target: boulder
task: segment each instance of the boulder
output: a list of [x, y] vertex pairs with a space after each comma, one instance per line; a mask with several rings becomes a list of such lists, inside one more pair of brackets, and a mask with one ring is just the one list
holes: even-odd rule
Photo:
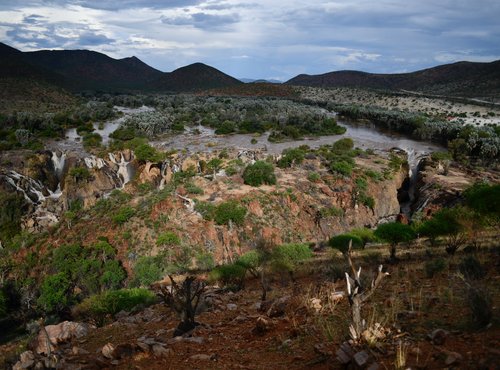
[[36, 353], [41, 354], [47, 354], [55, 349], [57, 344], [66, 342], [74, 338], [79, 338], [87, 335], [91, 329], [96, 327], [84, 323], [65, 321], [56, 325], [51, 325], [45, 326], [45, 329], [40, 330], [37, 338]]
[[20, 354], [20, 360], [13, 366], [13, 370], [29, 369], [30, 368], [34, 365], [35, 361], [35, 356], [32, 351], [26, 351]]

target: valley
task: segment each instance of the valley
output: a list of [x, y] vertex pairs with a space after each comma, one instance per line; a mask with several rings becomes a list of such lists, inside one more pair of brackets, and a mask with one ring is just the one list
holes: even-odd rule
[[[439, 87], [416, 93], [395, 88], [380, 90], [369, 86], [302, 86], [261, 83], [244, 84], [200, 62], [169, 73], [154, 70], [136, 58], [113, 59], [99, 53], [80, 51], [59, 62], [63, 52], [22, 53], [2, 46], [1, 53], [12, 56], [22, 74], [8, 77], [29, 85], [25, 71], [48, 94], [41, 100], [21, 91], [0, 104], [0, 140], [0, 366], [16, 368], [98, 369], [103, 368], [318, 368], [472, 368], [491, 368], [498, 360], [498, 243], [500, 171], [500, 109], [490, 95], [432, 97]], [[81, 57], [92, 65], [78, 81], [73, 78]], [[97, 65], [110, 67], [113, 73], [99, 75]]]

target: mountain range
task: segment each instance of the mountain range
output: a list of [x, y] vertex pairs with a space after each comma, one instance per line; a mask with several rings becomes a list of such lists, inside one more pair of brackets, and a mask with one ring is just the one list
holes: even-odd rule
[[[162, 72], [146, 64], [136, 57], [115, 59], [98, 52], [86, 50], [43, 50], [31, 52], [23, 52], [0, 42], [0, 85], [5, 86], [7, 81], [28, 81], [59, 88], [72, 92], [99, 92], [122, 93], [145, 92], [187, 92], [233, 88], [244, 89], [245, 83], [203, 63], [196, 63], [168, 72]], [[499, 96], [500, 92], [500, 60], [489, 63], [461, 62], [443, 65], [410, 73], [390, 74], [376, 74], [357, 71], [339, 71], [316, 75], [298, 75], [284, 84], [317, 87], [357, 87], [398, 91], [403, 90], [452, 96], [479, 97]], [[270, 82], [262, 80], [253, 80], [250, 82]]]

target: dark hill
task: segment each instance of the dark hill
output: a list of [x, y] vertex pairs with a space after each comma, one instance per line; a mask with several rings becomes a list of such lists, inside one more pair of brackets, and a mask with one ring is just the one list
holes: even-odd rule
[[242, 82], [214, 68], [202, 63], [196, 63], [180, 68], [168, 74], [164, 74], [161, 79], [154, 82], [151, 86], [154, 90], [163, 91], [179, 92], [186, 91], [193, 91], [220, 88], [234, 86], [243, 84]]
[[489, 63], [459, 62], [435, 67], [410, 73], [396, 74], [374, 74], [356, 71], [339, 71], [318, 75], [299, 75], [286, 82], [285, 84], [318, 87], [355, 87], [394, 90], [408, 90], [426, 93], [468, 97], [477, 96], [494, 96], [500, 94], [500, 60]]
[[163, 73], [153, 68], [146, 65], [135, 57], [118, 60], [97, 52], [84, 50], [65, 50], [45, 51], [40, 51], [23, 53], [26, 60], [32, 64], [52, 71], [56, 71], [65, 78], [64, 86], [72, 91], [92, 90], [113, 91], [126, 91], [141, 90], [145, 88], [148, 82], [163, 75]]
[[9, 80], [22, 78], [25, 82], [29, 80], [33, 83], [46, 83], [75, 92], [91, 91], [114, 92], [184, 92], [226, 87], [237, 85], [242, 83], [212, 67], [199, 63], [180, 68], [170, 73], [164, 73], [149, 66], [136, 57], [131, 57], [120, 59], [115, 59], [101, 53], [85, 50], [46, 50], [31, 52], [22, 52], [0, 42], [0, 78]]

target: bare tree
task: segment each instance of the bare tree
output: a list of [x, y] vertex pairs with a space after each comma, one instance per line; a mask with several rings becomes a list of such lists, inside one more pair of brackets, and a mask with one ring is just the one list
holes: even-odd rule
[[195, 316], [205, 288], [205, 282], [199, 280], [194, 276], [189, 276], [180, 284], [174, 281], [171, 275], [169, 275], [171, 286], [159, 286], [157, 293], [169, 307], [171, 307], [179, 316], [181, 320], [177, 328], [174, 332], [174, 337], [181, 335], [195, 328], [198, 324], [195, 320]]
[[386, 272], [382, 272], [383, 266], [379, 264], [377, 275], [372, 281], [369, 288], [365, 289], [362, 285], [360, 277], [361, 275], [361, 266], [357, 270], [352, 261], [351, 254], [352, 256], [352, 241], [351, 241], [347, 252], [345, 255], [347, 262], [348, 262], [352, 272], [352, 278], [347, 272], [345, 273], [347, 285], [347, 292], [352, 311], [352, 317], [353, 323], [350, 328], [351, 337], [355, 340], [359, 340], [362, 334], [365, 329], [366, 323], [361, 317], [361, 309], [364, 303], [370, 298], [385, 276], [390, 275]]

